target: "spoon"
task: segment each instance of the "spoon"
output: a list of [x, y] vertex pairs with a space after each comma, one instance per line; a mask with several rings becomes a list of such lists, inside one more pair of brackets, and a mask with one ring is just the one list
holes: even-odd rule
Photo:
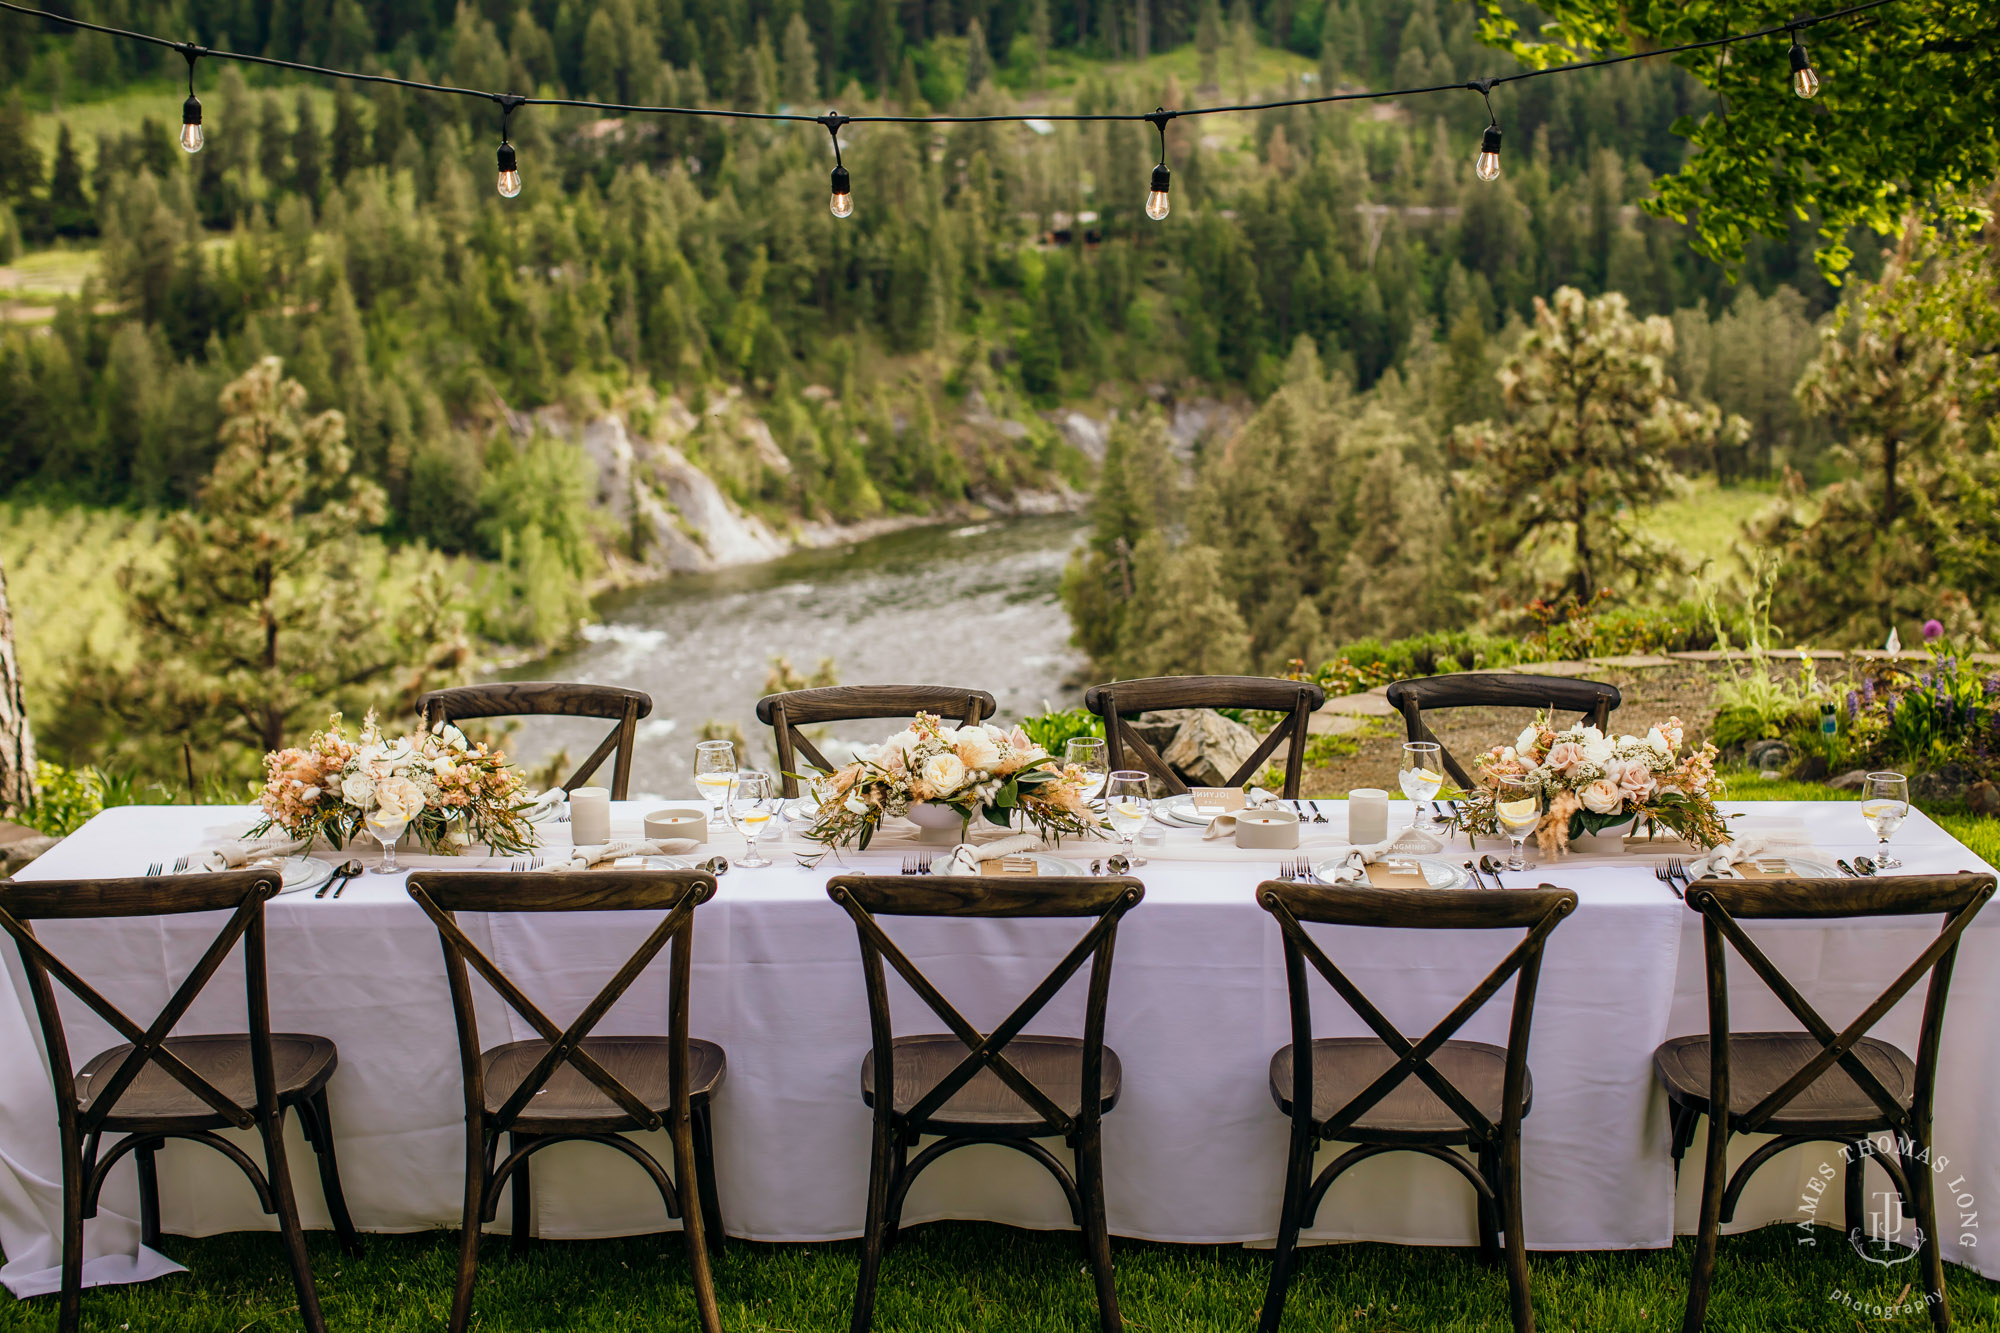
[[1479, 869], [1472, 860], [1468, 859], [1463, 863], [1463, 867], [1470, 875], [1476, 888], [1484, 889], [1488, 887], [1481, 877]]
[[1877, 872], [1877, 866], [1873, 859], [1863, 856], [1856, 856], [1853, 862], [1854, 866], [1866, 877], [1874, 877]]
[[348, 882], [363, 874], [363, 864], [357, 859], [350, 859], [339, 867], [326, 885], [322, 886], [315, 896], [322, 898], [327, 896], [329, 889], [333, 891], [332, 896], [338, 898]]
[[1106, 861], [1106, 868], [1109, 874], [1116, 876], [1122, 876], [1129, 870], [1129, 861], [1124, 855], [1113, 855]]
[[1089, 873], [1093, 876], [1097, 876], [1101, 874], [1103, 864], [1101, 858], [1094, 858], [1090, 865], [1090, 869]]
[[718, 855], [699, 863], [697, 868], [706, 871], [719, 878], [730, 870], [730, 864], [726, 858]]
[[1505, 888], [1504, 884], [1501, 879], [1501, 865], [1497, 858], [1491, 855], [1485, 855], [1480, 858], [1481, 869], [1492, 878], [1493, 883], [1496, 888]]

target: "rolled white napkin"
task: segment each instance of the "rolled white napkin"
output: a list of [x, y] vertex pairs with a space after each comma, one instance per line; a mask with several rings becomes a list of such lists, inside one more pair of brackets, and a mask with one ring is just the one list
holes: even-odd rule
[[1366, 880], [1365, 866], [1393, 857], [1432, 855], [1443, 851], [1445, 845], [1438, 838], [1410, 826], [1384, 842], [1352, 847], [1334, 858], [1332, 865], [1334, 881], [1339, 882]]
[[553, 788], [534, 798], [525, 814], [526, 820], [532, 824], [559, 819], [565, 812], [569, 796], [562, 788]]
[[958, 876], [981, 874], [980, 866], [984, 862], [1036, 849], [1042, 841], [1036, 835], [1023, 833], [982, 844], [961, 843], [933, 870], [934, 874]]
[[[1232, 812], [1212, 819], [1203, 835], [1204, 841], [1234, 836], [1237, 820], [1236, 812]], [[1252, 788], [1246, 794], [1246, 803], [1244, 809], [1255, 809], [1267, 806], [1282, 805], [1281, 798], [1261, 788]]]
[[693, 839], [666, 839], [658, 840], [628, 839], [603, 844], [574, 847], [566, 860], [552, 860], [541, 868], [552, 871], [583, 871], [629, 857], [685, 855], [702, 845]]
[[194, 858], [201, 871], [216, 872], [243, 867], [262, 860], [275, 859], [304, 853], [310, 845], [310, 839], [302, 839], [281, 834], [263, 837], [228, 839], [204, 849]]

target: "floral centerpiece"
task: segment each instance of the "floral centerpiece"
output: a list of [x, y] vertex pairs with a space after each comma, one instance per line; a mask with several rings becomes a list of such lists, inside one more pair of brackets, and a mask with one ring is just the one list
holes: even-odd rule
[[371, 711], [356, 739], [348, 739], [337, 713], [302, 746], [265, 755], [266, 784], [259, 802], [266, 818], [251, 832], [256, 837], [277, 828], [300, 840], [322, 838], [337, 848], [357, 834], [369, 812], [379, 809], [392, 820], [406, 821], [427, 851], [454, 855], [472, 842], [484, 843], [497, 855], [516, 855], [534, 847], [521, 776], [500, 751], [470, 740], [456, 726], [442, 721], [411, 736], [385, 740]]
[[1578, 724], [1557, 731], [1546, 712], [1522, 732], [1513, 745], [1496, 747], [1475, 759], [1475, 770], [1488, 793], [1486, 814], [1490, 816], [1490, 793], [1503, 778], [1517, 781], [1539, 793], [1545, 810], [1535, 835], [1542, 850], [1551, 856], [1565, 850], [1570, 840], [1635, 820], [1669, 830], [1696, 846], [1711, 849], [1729, 836], [1714, 803], [1723, 788], [1714, 771], [1715, 746], [1706, 742], [1697, 750], [1683, 750], [1683, 724], [1675, 717], [1641, 735], [1606, 735], [1595, 726]]
[[927, 805], [956, 811], [963, 829], [977, 815], [1004, 829], [1018, 812], [1041, 835], [1052, 840], [1094, 832], [1102, 826], [1086, 800], [1094, 780], [1078, 766], [1061, 764], [1017, 727], [1008, 732], [989, 725], [946, 727], [937, 717], [920, 713], [908, 727], [879, 745], [858, 747], [851, 763], [812, 781], [818, 808], [807, 837], [833, 847], [853, 843], [865, 850], [885, 817], [909, 815], [913, 808]]

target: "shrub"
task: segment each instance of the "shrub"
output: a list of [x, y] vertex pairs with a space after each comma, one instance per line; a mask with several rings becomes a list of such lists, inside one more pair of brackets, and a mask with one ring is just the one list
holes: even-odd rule
[[1074, 708], [1065, 710], [1051, 710], [1042, 714], [1023, 717], [1020, 726], [1030, 739], [1049, 753], [1060, 758], [1068, 740], [1084, 736], [1103, 737], [1103, 721], [1087, 710]]

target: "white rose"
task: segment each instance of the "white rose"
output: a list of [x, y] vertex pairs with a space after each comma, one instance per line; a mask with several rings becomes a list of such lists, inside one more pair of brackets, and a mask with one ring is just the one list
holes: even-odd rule
[[1654, 726], [1649, 731], [1646, 738], [1646, 744], [1660, 755], [1665, 756], [1669, 754], [1672, 748], [1668, 743], [1666, 738], [1658, 726]]
[[1590, 812], [1601, 815], [1613, 815], [1622, 808], [1624, 796], [1618, 785], [1609, 779], [1600, 779], [1587, 785], [1579, 794], [1582, 805]]
[[365, 774], [354, 774], [343, 779], [340, 784], [341, 796], [346, 803], [358, 809], [367, 809], [372, 803], [376, 794], [376, 784], [373, 779]]
[[1615, 744], [1593, 727], [1586, 728], [1582, 745], [1586, 759], [1594, 765], [1604, 765], [1615, 753]]
[[1539, 729], [1532, 725], [1523, 729], [1513, 746], [1516, 751], [1524, 754], [1530, 752], [1536, 744], [1539, 738]]
[[849, 794], [842, 804], [845, 810], [855, 815], [865, 815], [869, 809], [868, 803], [857, 794]]
[[415, 784], [404, 778], [392, 778], [377, 785], [375, 796], [378, 809], [387, 820], [406, 822], [415, 818], [422, 810], [425, 804], [422, 791]]
[[1001, 749], [994, 736], [983, 728], [964, 728], [958, 734], [955, 747], [956, 755], [969, 770], [991, 771], [999, 765], [1001, 757]]
[[922, 779], [940, 796], [952, 795], [964, 784], [967, 774], [967, 767], [953, 752], [933, 756], [923, 764]]

